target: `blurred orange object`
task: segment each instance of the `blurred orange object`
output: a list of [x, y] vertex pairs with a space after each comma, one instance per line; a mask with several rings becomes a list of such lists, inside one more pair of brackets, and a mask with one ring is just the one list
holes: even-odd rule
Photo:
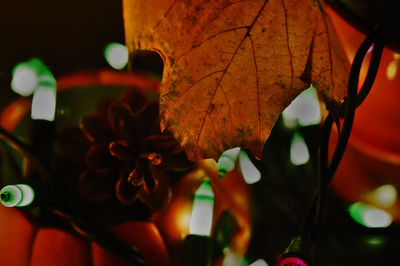
[[[244, 181], [242, 176], [237, 169], [231, 172], [223, 179], [219, 178], [217, 168], [214, 160], [205, 160], [200, 162], [198, 169], [190, 173], [180, 180], [173, 192], [173, 196], [170, 204], [162, 211], [154, 215], [152, 219], [158, 227], [165, 240], [166, 244], [173, 250], [179, 250], [184, 239], [189, 233], [189, 227], [193, 202], [194, 194], [196, 190], [201, 184], [205, 177], [211, 178], [211, 183], [215, 196], [215, 201], [213, 217], [213, 227], [223, 211], [228, 210], [236, 219], [239, 228], [233, 237], [232, 243], [229, 249], [240, 255], [244, 255], [247, 250], [250, 239], [250, 206], [248, 186]], [[179, 263], [179, 257], [174, 257], [175, 265]], [[179, 256], [179, 251], [174, 254]]]

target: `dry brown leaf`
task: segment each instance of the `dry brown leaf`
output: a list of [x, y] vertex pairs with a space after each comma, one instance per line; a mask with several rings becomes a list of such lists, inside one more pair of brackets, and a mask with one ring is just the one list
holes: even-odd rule
[[137, 50], [153, 50], [160, 54], [164, 62], [164, 69], [160, 100], [161, 128], [170, 130], [184, 147], [189, 158], [195, 160], [206, 158], [217, 158], [226, 149], [238, 146], [247, 147], [256, 157], [260, 157], [264, 143], [281, 112], [298, 94], [312, 83], [317, 89], [332, 110], [345, 94], [348, 72], [347, 62], [330, 24], [319, 3], [312, 0], [241, 0], [222, 0], [218, 1], [192, 0], [123, 0], [126, 40], [130, 52]]

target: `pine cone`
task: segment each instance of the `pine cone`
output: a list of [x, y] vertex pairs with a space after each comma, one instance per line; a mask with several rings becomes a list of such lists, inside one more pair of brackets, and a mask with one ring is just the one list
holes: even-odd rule
[[91, 142], [85, 160], [87, 168], [80, 176], [79, 187], [80, 193], [87, 199], [91, 201], [103, 201], [115, 194], [120, 202], [127, 205], [133, 204], [138, 198], [152, 210], [158, 210], [168, 202], [170, 195], [169, 181], [165, 171], [181, 169], [188, 170], [194, 165], [186, 157], [178, 142], [169, 134], [162, 134], [159, 129], [158, 110], [158, 101], [149, 102], [143, 92], [137, 89], [131, 89], [124, 92], [120, 99], [115, 101], [107, 100], [102, 102], [98, 112], [92, 113], [84, 117], [81, 123], [81, 129], [86, 137]]

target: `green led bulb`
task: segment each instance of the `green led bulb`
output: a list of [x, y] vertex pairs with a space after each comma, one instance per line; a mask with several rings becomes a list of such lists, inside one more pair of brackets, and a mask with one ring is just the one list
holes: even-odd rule
[[7, 207], [22, 207], [27, 206], [33, 202], [35, 196], [34, 191], [29, 185], [21, 184], [17, 184], [19, 185], [8, 185], [4, 187], [0, 190], [0, 200], [1, 204]]
[[235, 167], [236, 162], [239, 156], [240, 150], [242, 150], [238, 147], [235, 148], [227, 150], [223, 153], [222, 154], [218, 161], [217, 165], [219, 172], [219, 176], [221, 177], [225, 177], [226, 173], [232, 171]]

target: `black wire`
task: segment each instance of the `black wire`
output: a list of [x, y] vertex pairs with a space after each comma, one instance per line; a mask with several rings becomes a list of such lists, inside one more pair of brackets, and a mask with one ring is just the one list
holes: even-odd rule
[[[322, 178], [327, 178], [326, 184], [329, 184], [335, 173], [342, 158], [347, 145], [348, 140], [350, 136], [354, 118], [355, 112], [357, 105], [357, 92], [359, 81], [360, 72], [363, 60], [368, 50], [374, 42], [377, 36], [374, 32], [379, 30], [381, 28], [377, 26], [372, 34], [368, 35], [367, 37], [361, 45], [356, 54], [353, 63], [351, 67], [348, 86], [347, 97], [344, 102], [345, 106], [345, 111], [343, 123], [338, 142], [329, 165], [327, 174]], [[368, 82], [369, 88], [365, 86], [363, 92], [368, 92], [373, 83]], [[369, 68], [368, 73], [376, 69]], [[373, 80], [375, 77], [372, 79], [370, 74], [368, 81]], [[373, 58], [378, 54], [373, 53]], [[321, 145], [327, 145], [327, 143], [321, 143]], [[371, 59], [371, 61], [375, 61], [375, 59]], [[366, 97], [362, 95], [364, 98]]]
[[[113, 234], [94, 224], [81, 217], [72, 214], [64, 208], [56, 205], [52, 198], [48, 198], [46, 204], [50, 211], [56, 215], [66, 220], [78, 234], [85, 238], [95, 242], [101, 247], [125, 261], [130, 265], [139, 266], [146, 265], [141, 254], [139, 252], [136, 247], [128, 244], [117, 237]], [[33, 168], [40, 176], [42, 178], [43, 186], [49, 187], [49, 183], [53, 180], [55, 180], [51, 174], [39, 161], [31, 152], [29, 146], [20, 141], [0, 125], [0, 138], [4, 140], [8, 143], [28, 160]], [[45, 192], [50, 192], [50, 188]]]
[[128, 244], [117, 237], [113, 233], [109, 232], [98, 226], [92, 223], [90, 224], [85, 220], [79, 217], [71, 215], [57, 207], [52, 206], [48, 208], [55, 214], [69, 222], [73, 229], [83, 237], [91, 241], [95, 242], [101, 247], [106, 250], [110, 253], [120, 258], [130, 265], [138, 266], [147, 265], [144, 261], [142, 256], [136, 247]]
[[[356, 54], [350, 71], [347, 96], [343, 103], [343, 113], [341, 114], [344, 119], [342, 128], [339, 133], [339, 139], [330, 162], [328, 162], [328, 154], [330, 134], [334, 121], [334, 115], [330, 113], [324, 122], [322, 130], [318, 155], [318, 165], [317, 170], [318, 182], [316, 191], [314, 194], [309, 207], [302, 224], [300, 232], [301, 236], [314, 239], [317, 235], [321, 225], [328, 187], [333, 178], [342, 158], [350, 136], [354, 119], [356, 109], [365, 99], [369, 93], [374, 82], [378, 71], [384, 46], [382, 34], [382, 25], [379, 25], [368, 35], [359, 48]], [[360, 75], [361, 67], [365, 57], [373, 44], [373, 50], [366, 78], [358, 94], [357, 93]]]
[[382, 39], [380, 35], [382, 34], [382, 33], [379, 27], [377, 30], [372, 33], [376, 35], [373, 50], [369, 67], [367, 74], [367, 76], [360, 91], [357, 96], [357, 98], [356, 107], [361, 106], [360, 105], [365, 99], [369, 93], [375, 80], [379, 67], [383, 50], [384, 47]]
[[21, 170], [16, 158], [15, 157], [6, 141], [5, 142], [2, 138], [1, 141], [1, 142], [5, 152], [8, 159], [8, 162], [10, 166], [14, 176], [16, 176], [16, 177], [21, 175]]
[[32, 168], [45, 180], [50, 180], [52, 179], [52, 175], [48, 172], [30, 150], [30, 148], [26, 144], [19, 140], [7, 131], [7, 130], [0, 126], [0, 138], [7, 142], [9, 144], [24, 157], [32, 164]]

